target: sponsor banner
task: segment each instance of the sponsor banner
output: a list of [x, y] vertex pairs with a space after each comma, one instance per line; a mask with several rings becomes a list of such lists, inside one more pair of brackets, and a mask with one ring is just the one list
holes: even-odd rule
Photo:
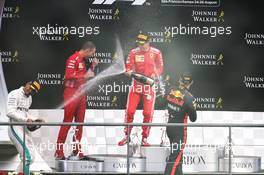
[[255, 89], [253, 88], [259, 89], [263, 89], [264, 87], [264, 77], [262, 76], [263, 77], [259, 76], [258, 77], [256, 76], [251, 76], [245, 75], [243, 81], [244, 84], [246, 88], [250, 88]]
[[[111, 64], [117, 59], [117, 55], [116, 53], [106, 52], [97, 52], [93, 55], [98, 59], [99, 64]], [[92, 57], [91, 59], [90, 57], [89, 62], [91, 62]]]
[[171, 43], [171, 35], [170, 31], [155, 31], [153, 32], [148, 32], [148, 34], [150, 37], [150, 42], [153, 43]]
[[224, 58], [223, 54], [217, 54], [219, 55], [213, 54], [202, 54], [192, 53], [190, 57], [190, 59], [193, 65], [197, 65], [212, 66], [223, 66], [224, 64]]
[[120, 9], [118, 8], [112, 9], [114, 8], [89, 8], [88, 11], [88, 13], [90, 20], [103, 21], [116, 21], [120, 20]]
[[88, 108], [99, 109], [114, 109], [118, 107], [118, 97], [116, 96], [106, 96], [104, 95], [100, 96], [88, 95], [87, 98], [87, 104]]
[[4, 6], [3, 11], [2, 18], [5, 19], [15, 19], [20, 18], [20, 12], [21, 14], [20, 6], [18, 5], [14, 5], [12, 6]]
[[36, 76], [39, 81], [39, 82], [43, 87], [43, 85], [48, 86], [62, 85], [63, 83], [63, 75], [59, 73], [38, 73], [37, 76]]
[[247, 45], [254, 45], [258, 46], [256, 45], [263, 46], [264, 44], [264, 33], [245, 33], [245, 38], [244, 38], [245, 40]]
[[222, 97], [196, 97], [195, 99], [196, 105], [196, 109], [199, 110], [209, 110], [207, 111], [222, 110], [223, 108], [223, 103], [224, 101]]
[[198, 10], [192, 10], [192, 14], [191, 16], [193, 20], [193, 22], [200, 22], [209, 23], [224, 22], [224, 20], [225, 12], [223, 10], [219, 11], [215, 10], [216, 11], [208, 11], [202, 10], [204, 11]]
[[13, 51], [7, 50], [0, 50], [0, 56], [2, 63], [17, 63], [21, 60], [19, 58], [19, 54], [18, 50]]

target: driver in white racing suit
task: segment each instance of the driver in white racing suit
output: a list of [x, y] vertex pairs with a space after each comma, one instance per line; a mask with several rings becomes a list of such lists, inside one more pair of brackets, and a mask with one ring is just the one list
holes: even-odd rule
[[24, 175], [29, 175], [30, 173], [29, 167], [32, 162], [33, 162], [34, 158], [34, 151], [35, 151], [33, 142], [32, 140], [30, 131], [33, 131], [32, 128], [37, 126], [32, 123], [35, 121], [39, 122], [42, 120], [39, 120], [35, 117], [31, 116], [28, 112], [32, 102], [32, 96], [30, 96], [34, 93], [37, 93], [40, 89], [40, 84], [36, 81], [32, 82], [29, 82], [24, 85], [26, 86], [23, 86], [18, 89], [12, 91], [8, 94], [7, 107], [7, 117], [9, 117], [11, 123], [12, 122], [28, 122], [33, 124], [31, 125], [27, 125], [26, 129], [25, 130], [25, 141], [24, 143], [23, 136], [23, 126], [12, 125], [8, 128], [8, 132], [10, 139], [15, 146], [18, 151], [20, 155], [21, 160], [23, 160], [23, 152], [24, 154], [23, 148], [24, 146], [25, 152], [25, 163], [23, 167], [23, 162], [21, 162], [16, 171], [20, 172], [24, 171]]

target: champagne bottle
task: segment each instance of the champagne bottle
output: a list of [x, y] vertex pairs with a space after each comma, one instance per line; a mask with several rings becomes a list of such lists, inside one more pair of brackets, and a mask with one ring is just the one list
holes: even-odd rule
[[150, 86], [154, 85], [154, 81], [155, 83], [154, 79], [148, 77], [141, 74], [135, 73], [133, 73], [131, 74], [132, 78], [133, 78], [137, 81], [144, 84], [148, 85], [152, 85]]

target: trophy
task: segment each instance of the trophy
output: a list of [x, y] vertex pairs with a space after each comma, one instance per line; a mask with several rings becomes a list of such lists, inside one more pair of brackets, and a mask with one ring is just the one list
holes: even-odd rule
[[[161, 130], [162, 131], [161, 138], [160, 146], [162, 147], [165, 146], [165, 147], [170, 145], [170, 143], [168, 141], [166, 131], [166, 127], [162, 127]], [[167, 123], [169, 118], [168, 110], [166, 110], [163, 116], [163, 123]]]
[[[73, 153], [74, 147], [75, 147], [79, 145], [81, 143], [77, 140], [76, 136], [76, 132], [79, 130], [75, 127], [72, 127], [72, 131], [71, 129], [70, 134], [72, 137], [70, 137], [74, 139], [70, 142], [70, 143], [72, 151]], [[71, 155], [67, 158], [70, 160], [79, 160], [79, 159], [78, 155], [74, 156], [75, 155]]]
[[144, 157], [144, 156], [141, 149], [141, 142], [139, 138], [140, 128], [136, 127], [134, 130], [136, 131], [132, 134], [131, 135], [131, 141], [129, 147], [129, 156], [134, 157]]

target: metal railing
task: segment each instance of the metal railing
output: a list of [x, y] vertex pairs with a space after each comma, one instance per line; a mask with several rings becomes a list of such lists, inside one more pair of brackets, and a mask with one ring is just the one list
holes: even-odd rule
[[[36, 122], [33, 124], [37, 125], [46, 126], [105, 126], [113, 126], [111, 127], [118, 126], [128, 127], [133, 126], [144, 126], [159, 127], [174, 126], [178, 127], [182, 126], [191, 127], [207, 127], [216, 128], [214, 127], [228, 128], [228, 141], [229, 139], [228, 145], [230, 149], [229, 150], [229, 159], [228, 174], [230, 175], [235, 174], [237, 173], [232, 173], [232, 160], [231, 162], [232, 156], [232, 142], [231, 144], [232, 138], [232, 128], [241, 127], [246, 128], [259, 127], [263, 127], [264, 129], [264, 124], [229, 124], [209, 123], [202, 123], [204, 124], [198, 123], [192, 123], [188, 124], [178, 123], [80, 123], [70, 122], [66, 123], [60, 122], [48, 122], [42, 123]], [[24, 153], [23, 156], [23, 168], [25, 164], [25, 143], [26, 135], [25, 133], [27, 125], [32, 125], [32, 123], [22, 122], [0, 122], [0, 126], [23, 126], [23, 144], [24, 142], [23, 149]], [[129, 157], [129, 142], [127, 142], [127, 174], [129, 175], [130, 174]], [[213, 172], [209, 174], [219, 174], [219, 172]], [[128, 133], [127, 138], [128, 140], [130, 136]]]

